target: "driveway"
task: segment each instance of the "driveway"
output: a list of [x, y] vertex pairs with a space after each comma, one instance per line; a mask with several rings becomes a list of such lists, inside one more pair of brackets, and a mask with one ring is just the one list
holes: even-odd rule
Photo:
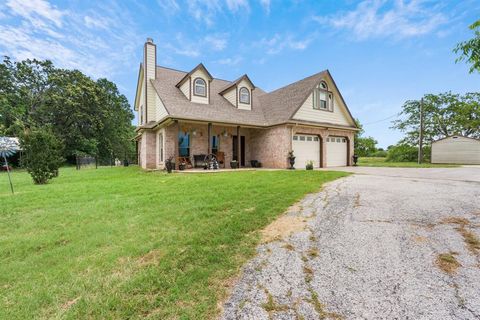
[[[398, 168], [344, 168], [357, 174], [330, 183], [321, 192], [307, 196], [298, 206], [292, 207], [284, 218], [282, 237], [272, 237], [272, 232], [265, 234], [267, 242], [258, 247], [258, 255], [246, 265], [230, 296], [224, 305], [222, 319], [315, 319], [324, 318], [367, 319], [480, 319], [480, 244], [475, 241], [480, 238], [480, 167], [464, 168], [428, 168], [424, 169]], [[298, 221], [303, 221], [303, 226], [299, 228]]]

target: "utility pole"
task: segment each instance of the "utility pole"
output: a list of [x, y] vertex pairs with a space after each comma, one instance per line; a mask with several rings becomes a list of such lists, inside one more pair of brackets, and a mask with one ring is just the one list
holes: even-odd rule
[[423, 129], [424, 131], [423, 125], [424, 127], [423, 121], [424, 123], [423, 114], [423, 97], [420, 102], [420, 117], [419, 136], [419, 140], [418, 159], [418, 164], [420, 164], [422, 163], [423, 155]]

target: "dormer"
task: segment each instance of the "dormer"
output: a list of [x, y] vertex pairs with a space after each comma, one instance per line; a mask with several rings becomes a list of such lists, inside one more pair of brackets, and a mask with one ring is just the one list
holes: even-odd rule
[[253, 91], [255, 87], [247, 75], [245, 74], [222, 90], [220, 94], [238, 109], [247, 110], [251, 110], [253, 102]]
[[197, 103], [209, 104], [210, 100], [210, 86], [213, 79], [211, 75], [202, 63], [201, 63], [188, 73], [177, 83], [176, 87], [179, 88], [188, 100]]

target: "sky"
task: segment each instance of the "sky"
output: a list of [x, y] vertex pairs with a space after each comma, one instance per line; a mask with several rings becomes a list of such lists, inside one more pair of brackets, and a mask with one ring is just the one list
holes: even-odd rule
[[271, 91], [326, 69], [330, 70], [352, 114], [364, 125], [365, 135], [374, 137], [381, 148], [396, 143], [403, 134], [389, 128], [406, 100], [419, 99], [425, 94], [450, 91], [458, 93], [480, 91], [480, 74], [468, 74], [469, 65], [455, 62], [456, 56], [452, 51], [458, 42], [471, 38], [474, 34], [467, 27], [480, 17], [480, 0], [453, 1], [407, 0], [319, 0], [315, 1], [237, 0], [152, 0], [148, 1], [8, 0], [0, 2], [0, 55], [7, 55], [16, 60], [31, 58], [52, 60], [58, 67], [78, 69], [95, 79], [106, 78], [116, 83], [120, 91], [133, 103], [143, 45], [147, 37], [151, 37], [157, 45], [157, 65], [188, 71], [202, 61], [214, 77], [233, 80], [246, 73], [255, 85], [266, 91]]

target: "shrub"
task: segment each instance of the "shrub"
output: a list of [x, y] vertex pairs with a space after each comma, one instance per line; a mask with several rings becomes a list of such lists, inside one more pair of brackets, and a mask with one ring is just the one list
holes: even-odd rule
[[375, 152], [370, 156], [375, 157], [380, 157], [384, 158], [387, 157], [388, 153], [387, 151], [383, 150], [378, 150]]
[[52, 178], [58, 176], [58, 169], [64, 160], [61, 156], [62, 152], [62, 144], [54, 134], [50, 130], [42, 129], [37, 129], [26, 133], [21, 139], [21, 144], [24, 154], [21, 161], [23, 166], [25, 167], [32, 177], [35, 184], [45, 184]]
[[[389, 147], [387, 156], [386, 161], [391, 162], [418, 162], [418, 147], [409, 145], [404, 143], [401, 143], [394, 146]], [[423, 147], [423, 162], [430, 162], [431, 154], [431, 146], [427, 146]]]
[[306, 165], [306, 170], [313, 170], [313, 161], [308, 161]]

